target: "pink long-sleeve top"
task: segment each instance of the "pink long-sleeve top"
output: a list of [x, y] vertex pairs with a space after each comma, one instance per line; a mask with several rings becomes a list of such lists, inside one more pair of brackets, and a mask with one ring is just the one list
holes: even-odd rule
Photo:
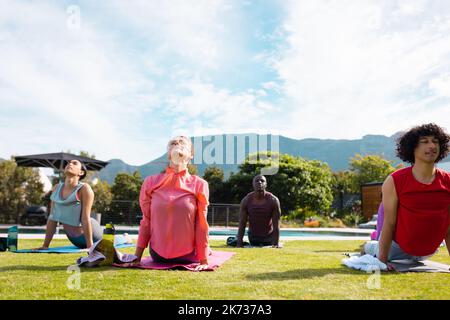
[[147, 177], [142, 185], [140, 193], [140, 204], [143, 214], [140, 224], [137, 246], [144, 249], [149, 245], [159, 255], [167, 259], [174, 258], [189, 254], [195, 250], [198, 260], [205, 260], [209, 252], [208, 239], [209, 226], [207, 220], [207, 210], [209, 195], [208, 183], [200, 177], [190, 174], [185, 170], [177, 173], [169, 166], [164, 173]]

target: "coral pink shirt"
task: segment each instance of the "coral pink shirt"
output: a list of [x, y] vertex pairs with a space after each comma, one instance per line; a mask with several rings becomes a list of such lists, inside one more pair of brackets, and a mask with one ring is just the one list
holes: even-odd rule
[[198, 260], [205, 260], [209, 252], [208, 241], [209, 226], [207, 222], [207, 210], [209, 194], [208, 183], [200, 177], [190, 174], [185, 170], [177, 173], [169, 166], [164, 173], [147, 177], [142, 185], [140, 195], [140, 204], [143, 214], [140, 224], [137, 246], [143, 249], [149, 245], [157, 254], [167, 259], [183, 256], [191, 253], [195, 250]]

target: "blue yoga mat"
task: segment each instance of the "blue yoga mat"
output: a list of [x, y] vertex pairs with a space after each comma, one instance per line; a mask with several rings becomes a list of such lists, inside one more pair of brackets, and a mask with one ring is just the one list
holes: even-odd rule
[[[54, 247], [44, 250], [20, 249], [22, 250], [13, 251], [16, 253], [75, 253], [86, 252], [89, 250], [87, 249], [81, 249], [75, 246], [61, 246], [59, 247]], [[133, 247], [136, 245], [132, 244], [119, 244], [121, 245], [116, 245], [115, 248], [119, 249], [124, 248]]]

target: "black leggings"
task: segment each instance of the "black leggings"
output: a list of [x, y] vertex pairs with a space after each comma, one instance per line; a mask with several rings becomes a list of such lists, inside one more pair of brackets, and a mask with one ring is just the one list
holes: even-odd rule
[[251, 245], [254, 246], [266, 246], [273, 245], [273, 233], [270, 234], [264, 237], [260, 236], [256, 236], [252, 235], [249, 231], [248, 236], [248, 238]]
[[187, 264], [199, 262], [192, 258], [195, 257], [194, 252], [191, 253], [186, 255], [174, 258], [167, 259], [163, 257], [162, 257], [151, 248], [149, 250], [152, 258], [154, 262], [169, 263], [178, 263]]

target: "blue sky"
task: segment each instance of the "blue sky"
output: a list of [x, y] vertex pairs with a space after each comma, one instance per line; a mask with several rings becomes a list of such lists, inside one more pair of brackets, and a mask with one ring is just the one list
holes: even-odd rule
[[178, 134], [197, 135], [250, 132], [280, 134], [293, 138], [322, 138], [357, 139], [366, 134], [391, 134], [425, 122], [436, 122], [450, 131], [450, 2], [446, 0], [350, 0], [236, 1], [230, 0], [102, 1], [19, 1], [0, 0], [0, 141], [0, 157], [68, 150], [75, 152], [85, 150], [104, 160], [120, 158], [130, 164], [141, 165], [161, 155], [169, 138]]

